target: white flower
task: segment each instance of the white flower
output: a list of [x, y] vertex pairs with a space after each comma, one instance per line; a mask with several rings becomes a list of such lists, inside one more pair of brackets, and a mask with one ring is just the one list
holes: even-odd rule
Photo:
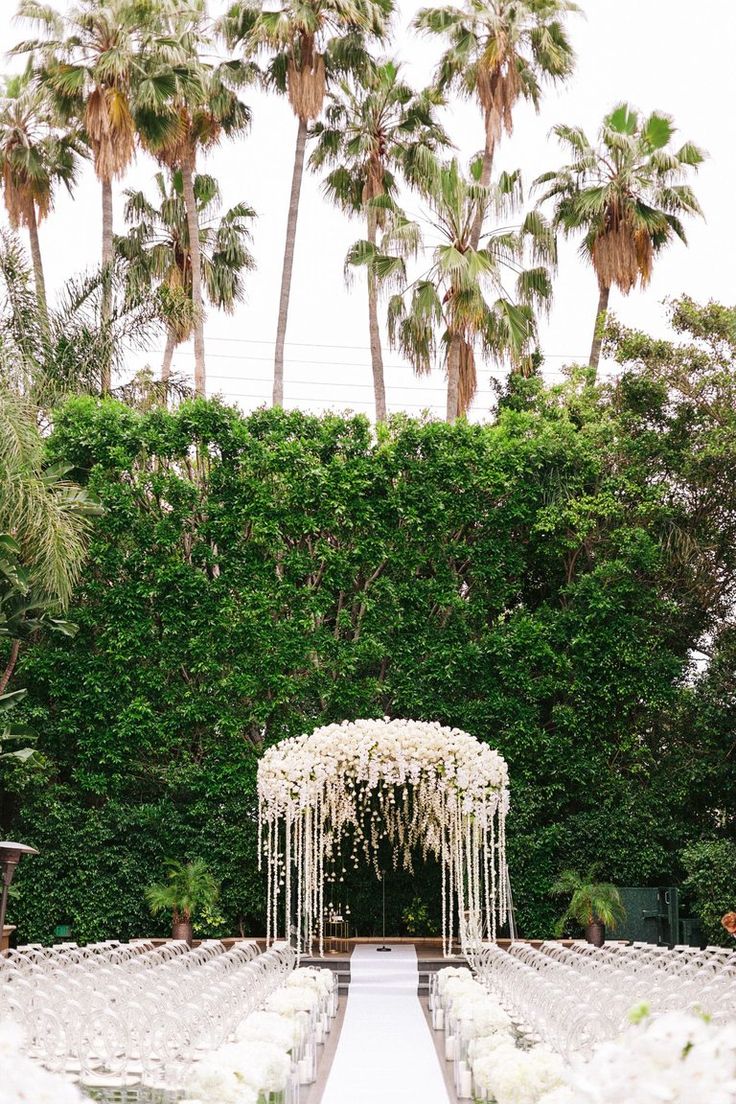
[[291, 1014], [302, 1011], [309, 1012], [317, 1008], [319, 1003], [319, 998], [313, 989], [302, 986], [290, 986], [286, 985], [271, 993], [264, 1004], [266, 1010], [284, 1014]]
[[562, 1083], [563, 1063], [560, 1057], [544, 1047], [538, 1047], [528, 1051], [521, 1050], [511, 1045], [507, 1046], [501, 1045], [490, 1053], [479, 1058], [473, 1063], [473, 1072], [476, 1082], [485, 1094], [493, 1097], [500, 1104], [537, 1104], [541, 1096]]
[[468, 1059], [472, 1067], [476, 1059], [488, 1056], [500, 1046], [504, 1046], [513, 1045], [513, 1038], [509, 1032], [498, 1031], [492, 1034], [471, 1039], [468, 1045]]
[[567, 1075], [573, 1090], [573, 1104], [619, 1104], [623, 1099], [629, 1104], [721, 1104], [732, 1104], [736, 1097], [736, 1029], [732, 1023], [721, 1027], [689, 1013], [666, 1013], [660, 1016], [648, 1018], [627, 1030], [617, 1041], [600, 1044], [587, 1062], [578, 1057]]
[[301, 967], [294, 970], [289, 976], [286, 984], [292, 986], [301, 986], [313, 988], [322, 998], [327, 997], [332, 991], [334, 987], [334, 974], [328, 969], [321, 969], [310, 967]]
[[0, 1104], [86, 1104], [90, 1104], [76, 1086], [62, 1077], [45, 1070], [22, 1052], [24, 1043], [23, 1034], [19, 1026], [11, 1021], [0, 1023]]
[[219, 1065], [213, 1055], [196, 1064], [192, 1071], [187, 1090], [197, 1095], [192, 1098], [204, 1104], [257, 1104], [259, 1092], [239, 1078], [234, 1070]]
[[252, 1042], [239, 1042], [221, 1047], [195, 1065], [187, 1089], [208, 1104], [256, 1104], [260, 1094], [279, 1093], [286, 1087], [291, 1067], [291, 1062], [288, 1053], [274, 1044], [260, 1040]]
[[290, 1052], [299, 1042], [301, 1035], [299, 1024], [294, 1018], [270, 1011], [258, 1011], [251, 1014], [238, 1025], [235, 1034], [237, 1042], [256, 1042], [260, 1041], [270, 1043], [279, 1047], [286, 1052]]
[[487, 1036], [496, 1032], [509, 1033], [511, 1028], [511, 1021], [509, 1016], [499, 1004], [487, 994], [483, 996], [467, 1000], [463, 999], [453, 1001], [453, 1014], [460, 1022], [462, 1035], [466, 1038], [473, 1038]]

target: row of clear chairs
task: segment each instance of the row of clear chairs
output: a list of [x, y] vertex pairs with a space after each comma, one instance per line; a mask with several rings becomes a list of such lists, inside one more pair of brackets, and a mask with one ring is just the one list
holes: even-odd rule
[[53, 948], [24, 947], [3, 960], [0, 969], [0, 1019], [18, 1020], [24, 1029], [31, 1054], [51, 1070], [73, 1076], [88, 1084], [115, 1085], [142, 1082], [156, 1086], [184, 1083], [188, 1067], [197, 1057], [220, 1046], [244, 1017], [261, 1007], [295, 965], [295, 950], [285, 945], [260, 953], [255, 943], [241, 942], [227, 950], [218, 941], [207, 941], [192, 951], [185, 943], [149, 944], [97, 944], [83, 948], [65, 944]]
[[569, 1055], [604, 1039], [616, 1037], [628, 1025], [631, 1009], [645, 1003], [653, 1013], [675, 1010], [702, 1009], [717, 1021], [736, 1019], [736, 955], [718, 948], [669, 950], [646, 944], [632, 945], [608, 944], [600, 949], [583, 942], [566, 947], [558, 942], [547, 942], [537, 949], [526, 943], [513, 943], [507, 952], [490, 943], [477, 948], [473, 959], [477, 976], [504, 1006], [562, 1054]]

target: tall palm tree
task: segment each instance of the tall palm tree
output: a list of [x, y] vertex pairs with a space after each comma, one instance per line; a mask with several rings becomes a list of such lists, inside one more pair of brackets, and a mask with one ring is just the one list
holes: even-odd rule
[[[446, 6], [420, 9], [413, 24], [418, 30], [448, 39], [449, 45], [439, 62], [436, 77], [440, 89], [456, 89], [463, 95], [477, 99], [483, 113], [485, 129], [481, 184], [490, 184], [495, 147], [503, 133], [512, 133], [513, 111], [520, 97], [539, 107], [543, 82], [563, 80], [570, 75], [574, 67], [575, 57], [564, 26], [564, 15], [581, 10], [572, 0], [464, 0], [462, 7]], [[471, 241], [477, 247], [481, 232], [480, 223], [475, 224]]]
[[250, 109], [238, 98], [238, 85], [253, 77], [253, 67], [209, 62], [204, 55], [213, 52], [214, 46], [205, 0], [189, 0], [188, 4], [174, 0], [157, 0], [148, 17], [147, 27], [154, 32], [144, 43], [143, 50], [148, 66], [156, 69], [160, 87], [166, 94], [157, 99], [155, 87], [149, 103], [142, 103], [136, 118], [143, 145], [165, 166], [181, 173], [183, 199], [187, 218], [190, 247], [196, 393], [206, 394], [204, 330], [204, 303], [202, 285], [202, 262], [198, 224], [198, 206], [194, 185], [198, 154], [216, 146], [224, 136], [234, 136], [248, 130], [251, 118]]
[[[432, 262], [425, 273], [389, 300], [388, 325], [390, 342], [406, 356], [417, 374], [428, 374], [438, 360], [444, 363], [447, 375], [447, 419], [450, 423], [470, 408], [477, 386], [476, 351], [500, 363], [508, 361], [516, 372], [529, 373], [536, 340], [536, 310], [548, 306], [552, 293], [551, 268], [556, 260], [554, 234], [538, 212], [530, 212], [517, 229], [506, 227], [485, 228], [490, 215], [514, 209], [522, 198], [518, 173], [502, 175], [495, 184], [485, 186], [463, 174], [456, 160], [424, 170], [421, 194], [429, 209], [425, 220], [435, 241], [428, 242]], [[412, 230], [400, 216], [384, 235], [382, 247], [385, 252], [371, 261], [385, 278], [394, 279], [404, 264], [399, 250], [392, 259], [389, 251], [393, 242], [412, 241]], [[483, 229], [479, 247], [472, 245], [473, 228], [479, 217]], [[512, 294], [505, 285], [509, 276], [515, 284]], [[480, 169], [476, 161], [472, 172], [479, 177]], [[531, 266], [523, 267], [527, 256]], [[361, 264], [360, 252], [354, 258]]]
[[82, 147], [77, 134], [72, 131], [65, 133], [56, 126], [47, 100], [41, 88], [33, 80], [28, 69], [24, 74], [8, 78], [0, 90], [0, 180], [11, 226], [15, 229], [24, 224], [28, 229], [36, 292], [42, 315], [47, 316], [46, 286], [37, 226], [51, 211], [58, 183], [63, 183], [71, 193], [76, 178]]
[[559, 124], [552, 131], [573, 157], [569, 164], [539, 177], [534, 186], [545, 189], [539, 203], [554, 201], [554, 223], [567, 235], [584, 234], [580, 253], [592, 264], [598, 280], [599, 298], [590, 356], [590, 366], [597, 370], [612, 286], [616, 286], [626, 296], [638, 285], [645, 287], [650, 279], [655, 256], [676, 238], [687, 243], [682, 217], [703, 213], [691, 187], [683, 182], [689, 170], [696, 169], [704, 161], [704, 152], [691, 142], [672, 149], [675, 128], [671, 116], [655, 112], [644, 118], [624, 102], [604, 118], [595, 147], [581, 129]]
[[271, 85], [285, 94], [298, 121], [282, 271], [274, 362], [273, 405], [283, 406], [284, 388], [284, 355], [300, 197], [309, 124], [317, 119], [322, 111], [329, 76], [360, 68], [366, 63], [365, 42], [370, 39], [382, 40], [393, 9], [393, 0], [283, 0], [278, 10], [257, 9], [249, 0], [236, 0], [220, 24], [228, 46], [244, 48], [247, 57], [266, 52], [270, 57], [267, 78]]
[[[39, 80], [54, 98], [57, 108], [66, 119], [81, 125], [92, 152], [94, 167], [102, 189], [102, 265], [109, 266], [113, 256], [113, 209], [112, 182], [123, 175], [134, 157], [136, 141], [134, 96], [137, 73], [136, 40], [144, 7], [139, 0], [83, 0], [61, 14], [49, 5], [33, 0], [19, 0], [18, 17], [35, 23], [41, 33], [39, 38], [18, 44], [13, 52], [30, 54], [37, 69]], [[107, 293], [102, 301], [103, 321], [108, 320], [112, 298]], [[109, 390], [111, 379], [105, 378], [105, 390]]]
[[[184, 201], [182, 172], [174, 172], [169, 180], [160, 171], [155, 177], [157, 196], [152, 202], [143, 191], [126, 190], [125, 220], [132, 226], [127, 235], [116, 239], [116, 251], [127, 263], [129, 288], [135, 298], [157, 291], [166, 323], [167, 338], [161, 380], [169, 381], [173, 354], [176, 346], [190, 338], [194, 323], [192, 295], [192, 260], [187, 213]], [[256, 267], [248, 247], [250, 236], [249, 223], [256, 213], [243, 202], [216, 218], [222, 200], [216, 179], [208, 175], [196, 175], [193, 182], [199, 232], [203, 286], [210, 304], [231, 314], [235, 304], [244, 298], [243, 273]]]
[[[383, 209], [373, 202], [380, 197], [395, 197], [399, 175], [410, 182], [421, 169], [422, 154], [450, 143], [436, 116], [436, 108], [443, 103], [442, 95], [431, 89], [416, 93], [402, 78], [399, 65], [390, 59], [370, 64], [362, 75], [341, 80], [328, 94], [324, 122], [318, 122], [311, 131], [317, 142], [309, 163], [315, 170], [327, 164], [335, 166], [325, 179], [324, 190], [334, 203], [350, 214], [364, 214], [367, 225], [367, 244], [375, 252], [378, 228], [385, 222]], [[369, 333], [377, 421], [385, 421], [387, 414], [383, 360], [378, 312], [378, 288], [375, 270], [367, 266]]]

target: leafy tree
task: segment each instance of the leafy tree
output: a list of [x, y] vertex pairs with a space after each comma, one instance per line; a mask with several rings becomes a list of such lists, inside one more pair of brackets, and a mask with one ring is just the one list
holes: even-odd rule
[[691, 894], [695, 913], [700, 920], [703, 939], [710, 945], [733, 946], [733, 937], [721, 926], [721, 917], [726, 913], [734, 910], [736, 877], [736, 843], [731, 839], [723, 838], [693, 842], [683, 850], [682, 861], [686, 875], [684, 886]]
[[[421, 170], [422, 154], [450, 143], [436, 116], [436, 110], [443, 102], [441, 97], [430, 89], [416, 94], [402, 78], [399, 65], [391, 60], [382, 60], [369, 66], [361, 76], [342, 80], [328, 93], [324, 122], [317, 122], [311, 131], [317, 141], [309, 163], [316, 169], [326, 165], [334, 166], [324, 181], [324, 190], [334, 203], [351, 215], [362, 214], [367, 222], [366, 255], [375, 255], [377, 248], [377, 231], [385, 222], [383, 208], [371, 202], [382, 197], [395, 198], [399, 177], [411, 181]], [[378, 285], [375, 270], [367, 264], [369, 332], [377, 421], [385, 421], [387, 414], [383, 360], [378, 312]]]
[[691, 142], [672, 148], [675, 127], [670, 116], [655, 112], [644, 118], [624, 102], [604, 118], [595, 147], [581, 129], [559, 124], [552, 131], [573, 157], [569, 164], [540, 176], [534, 184], [545, 189], [540, 202], [554, 201], [554, 223], [567, 236], [583, 233], [581, 254], [593, 267], [599, 284], [599, 299], [589, 364], [597, 370], [612, 286], [627, 295], [638, 285], [644, 287], [649, 282], [655, 257], [676, 238], [687, 243], [682, 217], [703, 212], [691, 187], [684, 182], [690, 169], [696, 169], [704, 161], [704, 153]]
[[[149, 200], [143, 191], [126, 190], [125, 219], [132, 226], [126, 237], [116, 238], [116, 251], [127, 263], [127, 281], [133, 300], [157, 290], [166, 322], [167, 338], [161, 377], [164, 382], [169, 380], [173, 354], [176, 346], [191, 336], [195, 316], [192, 293], [192, 259], [189, 244], [189, 227], [183, 192], [182, 172], [176, 172], [168, 179], [162, 172], [156, 175], [157, 202]], [[256, 267], [248, 247], [250, 237], [249, 222], [256, 214], [246, 203], [239, 203], [219, 217], [220, 189], [214, 177], [200, 174], [194, 177], [193, 188], [197, 209], [203, 286], [212, 305], [230, 314], [244, 296], [243, 273]]]
[[[565, 14], [581, 10], [570, 0], [465, 0], [462, 7], [444, 6], [420, 9], [413, 24], [419, 31], [449, 39], [449, 46], [439, 62], [436, 79], [440, 89], [456, 89], [463, 95], [477, 99], [484, 116], [485, 138], [480, 183], [490, 185], [495, 148], [503, 133], [512, 133], [514, 108], [521, 97], [539, 107], [543, 82], [565, 80], [574, 68], [574, 52], [569, 42], [564, 24]], [[471, 237], [473, 248], [477, 248], [482, 230], [481, 222], [476, 220]]]
[[36, 292], [42, 314], [47, 313], [47, 299], [43, 266], [38, 234], [38, 225], [52, 210], [57, 187], [62, 182], [71, 194], [75, 182], [82, 149], [78, 134], [62, 131], [56, 124], [43, 90], [33, 82], [31, 70], [23, 74], [7, 78], [0, 97], [0, 173], [5, 204], [13, 230], [24, 224], [28, 229]]
[[367, 65], [366, 41], [383, 40], [393, 8], [393, 0], [288, 0], [276, 10], [257, 9], [247, 0], [236, 0], [220, 23], [229, 46], [242, 48], [247, 58], [266, 52], [269, 58], [267, 73], [268, 83], [286, 96], [298, 121], [281, 282], [274, 365], [273, 405], [283, 406], [284, 355], [300, 197], [309, 124], [321, 115], [327, 88], [328, 77], [362, 70]]
[[[429, 207], [428, 221], [439, 241], [432, 250], [432, 263], [427, 273], [390, 299], [388, 317], [390, 341], [407, 357], [418, 374], [431, 372], [439, 352], [447, 370], [447, 421], [467, 412], [477, 388], [476, 349], [496, 360], [509, 359], [518, 370], [527, 371], [536, 334], [535, 308], [549, 303], [551, 288], [550, 270], [541, 263], [525, 269], [522, 264], [528, 245], [534, 258], [555, 261], [554, 241], [545, 222], [535, 212], [525, 218], [518, 232], [505, 228], [487, 230], [478, 249], [472, 246], [472, 229], [479, 218], [482, 226], [492, 211], [512, 207], [521, 195], [518, 174], [503, 176], [495, 187], [486, 187], [464, 176], [456, 160], [424, 169], [419, 192]], [[368, 263], [387, 278], [394, 278], [404, 265], [401, 256], [375, 255], [359, 246], [352, 254], [352, 263]], [[403, 243], [411, 237], [402, 220], [381, 245], [390, 248], [392, 235]], [[505, 290], [504, 280], [510, 272], [515, 278], [515, 298]]]
[[[16, 920], [25, 939], [50, 938], [55, 923], [73, 922], [78, 939], [124, 937], [152, 929], [142, 890], [167, 860], [203, 855], [222, 886], [220, 906], [230, 931], [262, 931], [263, 889], [257, 869], [255, 772], [262, 747], [318, 725], [360, 716], [411, 716], [456, 725], [498, 748], [509, 762], [512, 800], [509, 833], [511, 880], [523, 935], [550, 936], [558, 913], [548, 889], [564, 866], [583, 871], [598, 861], [614, 884], [672, 885], [682, 877], [681, 852], [689, 842], [732, 836], [735, 783], [731, 714], [736, 541], [736, 373], [731, 369], [733, 310], [684, 300], [670, 308], [680, 335], [669, 343], [620, 329], [608, 338], [622, 369], [617, 380], [595, 385], [587, 368], [554, 387], [512, 373], [493, 421], [483, 425], [392, 419], [375, 434], [366, 419], [262, 409], [249, 416], [202, 399], [140, 413], [112, 400], [77, 397], [58, 412], [46, 447], [49, 465], [65, 458], [106, 507], [93, 532], [89, 561], [74, 597], [77, 640], [47, 637], [23, 650], [18, 674], [29, 691], [16, 713], [37, 731], [44, 777], [26, 779], [21, 802], [6, 788], [0, 813], [2, 831], [31, 838], [42, 854], [20, 870]], [[415, 895], [432, 905], [440, 896], [436, 869], [418, 863], [416, 877], [390, 886], [394, 923]], [[377, 921], [370, 881], [361, 870], [345, 875], [352, 915], [364, 931]], [[701, 647], [714, 653], [706, 672], [696, 678], [692, 654]]]

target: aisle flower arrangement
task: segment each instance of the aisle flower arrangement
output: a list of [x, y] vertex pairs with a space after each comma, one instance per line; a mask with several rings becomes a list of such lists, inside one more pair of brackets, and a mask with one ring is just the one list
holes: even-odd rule
[[632, 1015], [632, 1024], [618, 1040], [599, 1044], [589, 1057], [579, 1056], [568, 1064], [515, 1022], [465, 967], [438, 971], [429, 996], [434, 1028], [445, 1032], [445, 1056], [453, 1063], [458, 1097], [491, 1104], [654, 1104], [732, 1104], [736, 1098], [736, 1023], [716, 1024], [703, 1015], [670, 1011], [653, 1017], [645, 1006]]
[[23, 1053], [23, 1036], [20, 1027], [12, 1021], [0, 1022], [0, 1104], [90, 1104], [77, 1086], [58, 1075], [47, 1071]]
[[437, 973], [430, 999], [434, 1027], [445, 1031], [445, 1057], [453, 1062], [456, 1088], [459, 1098], [480, 1101], [493, 1101], [497, 1104], [536, 1104], [545, 1093], [562, 1085], [563, 1061], [546, 1047], [532, 1044], [501, 1005], [473, 975], [470, 970], [461, 967], [442, 970]]
[[[267, 998], [265, 1008], [251, 1013], [235, 1027], [231, 1040], [194, 1062], [187, 1077], [186, 1098], [180, 1104], [283, 1104], [293, 1099], [296, 1085], [313, 1083], [316, 1075], [316, 1050], [337, 1011], [337, 987], [335, 975], [329, 969], [301, 968], [287, 976], [283, 984]], [[20, 1027], [14, 1023], [0, 1024], [0, 1104], [89, 1104], [89, 1099], [76, 1084], [59, 1075], [50, 1073], [23, 1052], [24, 1040]]]
[[674, 1104], [731, 1104], [736, 1098], [736, 1023], [716, 1024], [705, 1016], [687, 1012], [667, 1012], [654, 1017], [644, 1007], [632, 1016], [635, 1021], [618, 1040], [600, 1044], [588, 1061], [572, 1064], [567, 1077], [569, 1088], [568, 1097], [556, 1102], [545, 1099], [544, 1104], [619, 1104], [623, 1099], [629, 1104], [649, 1104], [654, 1100]]
[[[325, 899], [325, 883], [342, 876], [343, 869], [364, 859], [380, 878], [379, 845], [384, 839], [393, 847], [396, 860], [411, 870], [411, 853], [417, 847], [437, 858], [442, 869], [442, 924], [445, 954], [449, 954], [452, 933], [456, 924], [464, 947], [481, 938], [495, 938], [496, 925], [506, 917], [505, 819], [508, 808], [508, 774], [505, 760], [495, 751], [462, 731], [430, 723], [385, 718], [346, 722], [319, 728], [309, 735], [288, 739], [265, 751], [258, 768], [260, 853], [268, 870], [267, 938], [276, 938], [296, 921], [298, 943], [313, 954], [315, 941], [323, 954]], [[343, 853], [344, 839], [350, 839], [350, 853]]]
[[225, 1044], [196, 1064], [189, 1082], [191, 1097], [186, 1104], [284, 1104], [291, 1083], [310, 1084], [316, 1076], [316, 1045], [322, 1041], [336, 1010], [336, 987], [332, 971], [312, 968], [302, 968], [289, 975], [284, 984], [269, 995], [262, 1010], [250, 1014], [235, 1030], [235, 1041]]

